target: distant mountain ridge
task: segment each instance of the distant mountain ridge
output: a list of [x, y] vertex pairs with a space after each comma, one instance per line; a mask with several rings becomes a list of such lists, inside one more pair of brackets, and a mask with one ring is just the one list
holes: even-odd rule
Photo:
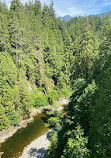
[[71, 17], [70, 15], [65, 15], [64, 17], [60, 17], [61, 20], [68, 21], [72, 18]]
[[98, 14], [93, 15], [95, 16], [104, 17], [104, 16], [108, 15], [110, 11], [102, 13]]
[[[109, 14], [110, 11], [102, 13], [98, 14], [94, 14], [90, 16], [94, 16], [101, 17], [101, 18]], [[60, 17], [60, 19], [68, 22], [72, 17], [73, 16], [68, 15], [64, 15], [66, 16]]]

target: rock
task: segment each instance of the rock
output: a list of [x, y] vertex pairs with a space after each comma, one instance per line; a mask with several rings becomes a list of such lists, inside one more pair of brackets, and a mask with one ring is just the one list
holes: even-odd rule
[[2, 156], [4, 152], [0, 152], [0, 157], [1, 158], [1, 156]]
[[59, 98], [58, 101], [61, 105], [69, 105], [67, 104], [71, 101], [69, 99], [65, 98]]
[[46, 157], [47, 153], [47, 150], [50, 144], [49, 137], [50, 132], [51, 130], [48, 131], [48, 132], [37, 139], [34, 140], [31, 144], [24, 148], [23, 152], [21, 156], [18, 158], [42, 158]]

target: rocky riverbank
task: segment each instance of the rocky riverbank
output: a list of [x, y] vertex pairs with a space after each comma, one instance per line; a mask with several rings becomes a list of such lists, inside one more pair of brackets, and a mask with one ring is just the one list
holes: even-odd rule
[[[45, 158], [47, 154], [47, 150], [50, 144], [49, 137], [49, 135], [51, 131], [50, 129], [48, 132], [36, 139], [30, 144], [24, 148], [23, 152], [21, 156], [18, 158]], [[62, 105], [68, 105], [69, 101], [70, 100], [63, 98], [59, 98], [57, 102]], [[62, 107], [58, 107], [58, 110], [63, 110], [64, 106], [60, 106]]]
[[[0, 133], [0, 143], [4, 142], [5, 141], [15, 133], [16, 133], [17, 130], [21, 128], [25, 128], [27, 125], [29, 123], [33, 121], [34, 117], [35, 116], [44, 111], [44, 109], [50, 109], [51, 107], [51, 105], [47, 105], [49, 106], [41, 107], [38, 109], [34, 108], [31, 110], [30, 117], [29, 119], [20, 121], [19, 125], [17, 126], [12, 126], [7, 130], [2, 130]], [[57, 102], [62, 105], [67, 105], [69, 102], [69, 100], [64, 98], [59, 98]]]
[[16, 133], [17, 130], [21, 128], [25, 128], [26, 127], [28, 123], [32, 122], [34, 120], [34, 116], [38, 115], [40, 113], [45, 109], [50, 109], [51, 107], [51, 105], [47, 105], [49, 106], [41, 107], [38, 109], [34, 108], [32, 109], [30, 114], [30, 118], [25, 120], [21, 120], [19, 124], [16, 126], [12, 126], [7, 130], [2, 130], [0, 133], [0, 143], [1, 143], [5, 141], [15, 133]]
[[51, 131], [50, 129], [47, 133], [41, 136], [37, 139], [32, 142], [31, 144], [24, 148], [24, 150], [22, 154], [19, 158], [42, 158], [46, 157], [47, 153], [47, 150], [50, 144], [49, 137], [50, 131]]

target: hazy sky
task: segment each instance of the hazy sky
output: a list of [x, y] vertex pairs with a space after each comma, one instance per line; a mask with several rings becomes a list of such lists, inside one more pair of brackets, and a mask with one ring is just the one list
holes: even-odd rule
[[[56, 11], [57, 16], [61, 16], [68, 15], [74, 16], [83, 15], [96, 14], [104, 12], [111, 10], [111, 0], [53, 0], [54, 3], [54, 7]], [[52, 0], [40, 0], [43, 6], [44, 3], [49, 4]], [[5, 0], [5, 1], [9, 7], [10, 4], [10, 1], [12, 0]], [[22, 3], [28, 2], [30, 0], [21, 0]]]

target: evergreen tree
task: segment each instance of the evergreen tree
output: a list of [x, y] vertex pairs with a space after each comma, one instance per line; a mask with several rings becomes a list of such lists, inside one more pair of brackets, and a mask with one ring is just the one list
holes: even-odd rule
[[1, 52], [4, 51], [2, 52], [7, 51], [11, 48], [10, 47], [9, 35], [8, 26], [8, 10], [0, 1], [0, 50]]
[[100, 75], [96, 78], [97, 89], [94, 95], [92, 96], [91, 101], [90, 114], [91, 112], [90, 127], [90, 133], [89, 142], [92, 153], [91, 157], [98, 157], [109, 158], [111, 155], [111, 148], [110, 141], [111, 135], [110, 128], [111, 130], [110, 111], [111, 111], [110, 106], [110, 96], [111, 86], [110, 88], [111, 82], [110, 76], [111, 74], [111, 64], [110, 66], [111, 59], [111, 55], [108, 60], [105, 64], [105, 65], [101, 71]]

